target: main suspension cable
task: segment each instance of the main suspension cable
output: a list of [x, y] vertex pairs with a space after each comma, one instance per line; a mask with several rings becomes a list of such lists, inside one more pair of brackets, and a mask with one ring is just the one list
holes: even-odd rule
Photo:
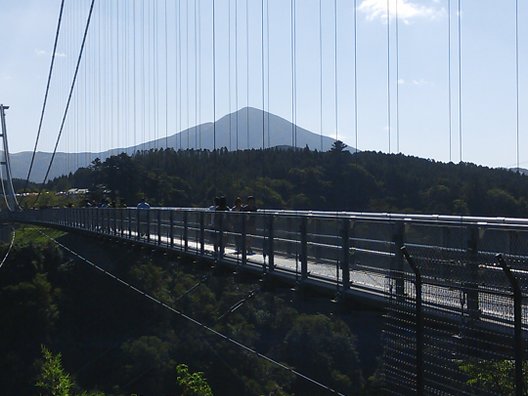
[[49, 91], [50, 86], [53, 72], [57, 46], [59, 38], [63, 12], [64, 6], [64, 0], [61, 1], [61, 2], [57, 25], [54, 44], [53, 51], [51, 55], [51, 61], [49, 70], [47, 83], [41, 113], [38, 129], [35, 143], [32, 155], [28, 172], [24, 185], [24, 192], [27, 188], [28, 184], [34, 163], [37, 148], [41, 132]]
[[85, 46], [87, 36], [89, 29], [91, 19], [94, 6], [95, 0], [92, 0], [91, 3], [88, 16], [86, 23], [82, 41], [78, 57], [74, 74], [69, 93], [68, 98], [62, 119], [61, 124], [55, 145], [47, 170], [40, 189], [35, 200], [35, 205], [40, 197], [43, 190], [53, 163], [64, 127], [75, 85], [81, 61]]

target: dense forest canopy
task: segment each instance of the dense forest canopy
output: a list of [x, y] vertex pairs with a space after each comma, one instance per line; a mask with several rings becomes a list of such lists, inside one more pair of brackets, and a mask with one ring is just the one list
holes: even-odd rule
[[270, 208], [396, 212], [526, 217], [528, 211], [528, 177], [506, 169], [494, 169], [467, 163], [442, 163], [401, 154], [387, 154], [372, 152], [349, 153], [339, 141], [329, 152], [286, 149], [251, 150], [230, 152], [225, 149], [213, 151], [164, 149], [139, 152], [132, 156], [122, 154], [108, 158], [103, 162], [96, 160], [87, 168], [81, 168], [74, 173], [49, 182], [47, 188], [57, 191], [73, 188], [89, 188], [94, 200], [101, 199], [103, 194], [107, 194], [109, 199], [134, 205], [144, 196], [155, 206], [209, 206], [215, 195], [224, 194], [230, 203], [238, 196], [256, 195], [258, 206]]

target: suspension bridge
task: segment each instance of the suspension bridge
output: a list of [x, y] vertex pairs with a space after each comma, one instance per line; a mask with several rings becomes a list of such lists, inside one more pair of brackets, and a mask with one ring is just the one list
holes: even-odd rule
[[[368, 137], [361, 134], [361, 58], [358, 49], [370, 39], [359, 34], [359, 12], [370, 6], [368, 1], [200, 1], [82, 2], [75, 6], [61, 2], [47, 83], [36, 139], [25, 182], [26, 188], [32, 174], [50, 100], [63, 104], [62, 112], [54, 114], [60, 128], [33, 207], [37, 208], [45, 183], [49, 180], [59, 148], [77, 153], [70, 164], [73, 170], [92, 161], [89, 152], [136, 153], [154, 148], [227, 150], [264, 149], [280, 145], [268, 112], [287, 107], [292, 129], [279, 131], [293, 149], [306, 146], [298, 125], [307, 112], [317, 110], [318, 144], [310, 149], [325, 150], [325, 133], [333, 132], [335, 139], [353, 138], [355, 152]], [[7, 106], [0, 105], [3, 149], [0, 165], [6, 221], [43, 225], [172, 251], [270, 279], [279, 279], [298, 289], [308, 288], [334, 296], [336, 300], [357, 301], [384, 309], [386, 321], [382, 370], [389, 394], [494, 394], [492, 390], [468, 384], [456, 365], [461, 361], [514, 362], [511, 377], [517, 395], [524, 394], [524, 365], [528, 307], [525, 302], [528, 253], [528, 219], [440, 215], [274, 210], [268, 209], [255, 212], [223, 212], [192, 208], [77, 208], [21, 209], [14, 187], [8, 145], [6, 115]], [[447, 0], [440, 11], [445, 18], [445, 106], [438, 116], [445, 121], [443, 140], [445, 160], [464, 160], [463, 40], [464, 2]], [[402, 106], [401, 14], [412, 4], [403, 0], [388, 0], [377, 13], [384, 21], [383, 66], [378, 77], [384, 79], [386, 130], [385, 151], [400, 153], [405, 141], [400, 125]], [[519, 3], [511, 1], [513, 88], [508, 98], [513, 104], [510, 138], [516, 170], [521, 167], [521, 148]], [[254, 105], [262, 110], [256, 123], [248, 117], [228, 116], [228, 130], [218, 131], [217, 116]], [[59, 46], [77, 55], [58, 65]], [[56, 75], [68, 83], [53, 91]], [[171, 129], [181, 133], [169, 137]], [[305, 80], [314, 81], [308, 89]]]

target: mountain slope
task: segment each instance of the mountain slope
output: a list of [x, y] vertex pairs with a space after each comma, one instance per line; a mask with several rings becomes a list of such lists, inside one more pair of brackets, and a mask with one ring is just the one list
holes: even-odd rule
[[[244, 149], [256, 149], [280, 146], [292, 146], [292, 130], [296, 135], [296, 147], [303, 148], [307, 146], [313, 150], [328, 151], [336, 139], [311, 132], [303, 128], [297, 127], [285, 119], [264, 111], [248, 107], [225, 116], [216, 121], [216, 131], [212, 123], [205, 123], [182, 131], [165, 138], [154, 140], [130, 147], [114, 149], [98, 153], [57, 153], [49, 177], [51, 179], [74, 171], [80, 167], [86, 167], [96, 158], [103, 160], [111, 156], [124, 152], [130, 155], [139, 150], [146, 150], [163, 148], [167, 147], [177, 149], [211, 149], [225, 147], [229, 150]], [[31, 158], [31, 152], [19, 152], [10, 155], [13, 177], [25, 179]], [[47, 167], [51, 158], [51, 153], [43, 152], [37, 152], [35, 162], [30, 181], [39, 182], [43, 180]], [[355, 152], [354, 147], [348, 147], [349, 151]]]

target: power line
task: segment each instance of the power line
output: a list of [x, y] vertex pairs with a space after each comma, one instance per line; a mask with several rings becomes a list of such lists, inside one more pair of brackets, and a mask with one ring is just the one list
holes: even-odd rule
[[24, 190], [26, 190], [28, 185], [29, 180], [33, 166], [42, 126], [49, 92], [50, 85], [54, 67], [54, 63], [58, 41], [60, 33], [60, 29], [62, 20], [62, 16], [64, 7], [64, 0], [62, 0], [61, 3], [58, 19], [53, 50], [51, 56], [51, 60], [48, 77], [44, 99], [36, 138], [35, 144], [32, 155], [28, 172], [25, 183]]
[[40, 189], [35, 201], [35, 205], [36, 204], [44, 188], [44, 185], [49, 175], [57, 150], [63, 130], [68, 112], [76, 81], [80, 64], [81, 62], [84, 49], [89, 28], [95, 0], [92, 0], [91, 3], [87, 20], [79, 53], [77, 60], [75, 71], [71, 85], [68, 97], [61, 124], [51, 159], [44, 178]]

